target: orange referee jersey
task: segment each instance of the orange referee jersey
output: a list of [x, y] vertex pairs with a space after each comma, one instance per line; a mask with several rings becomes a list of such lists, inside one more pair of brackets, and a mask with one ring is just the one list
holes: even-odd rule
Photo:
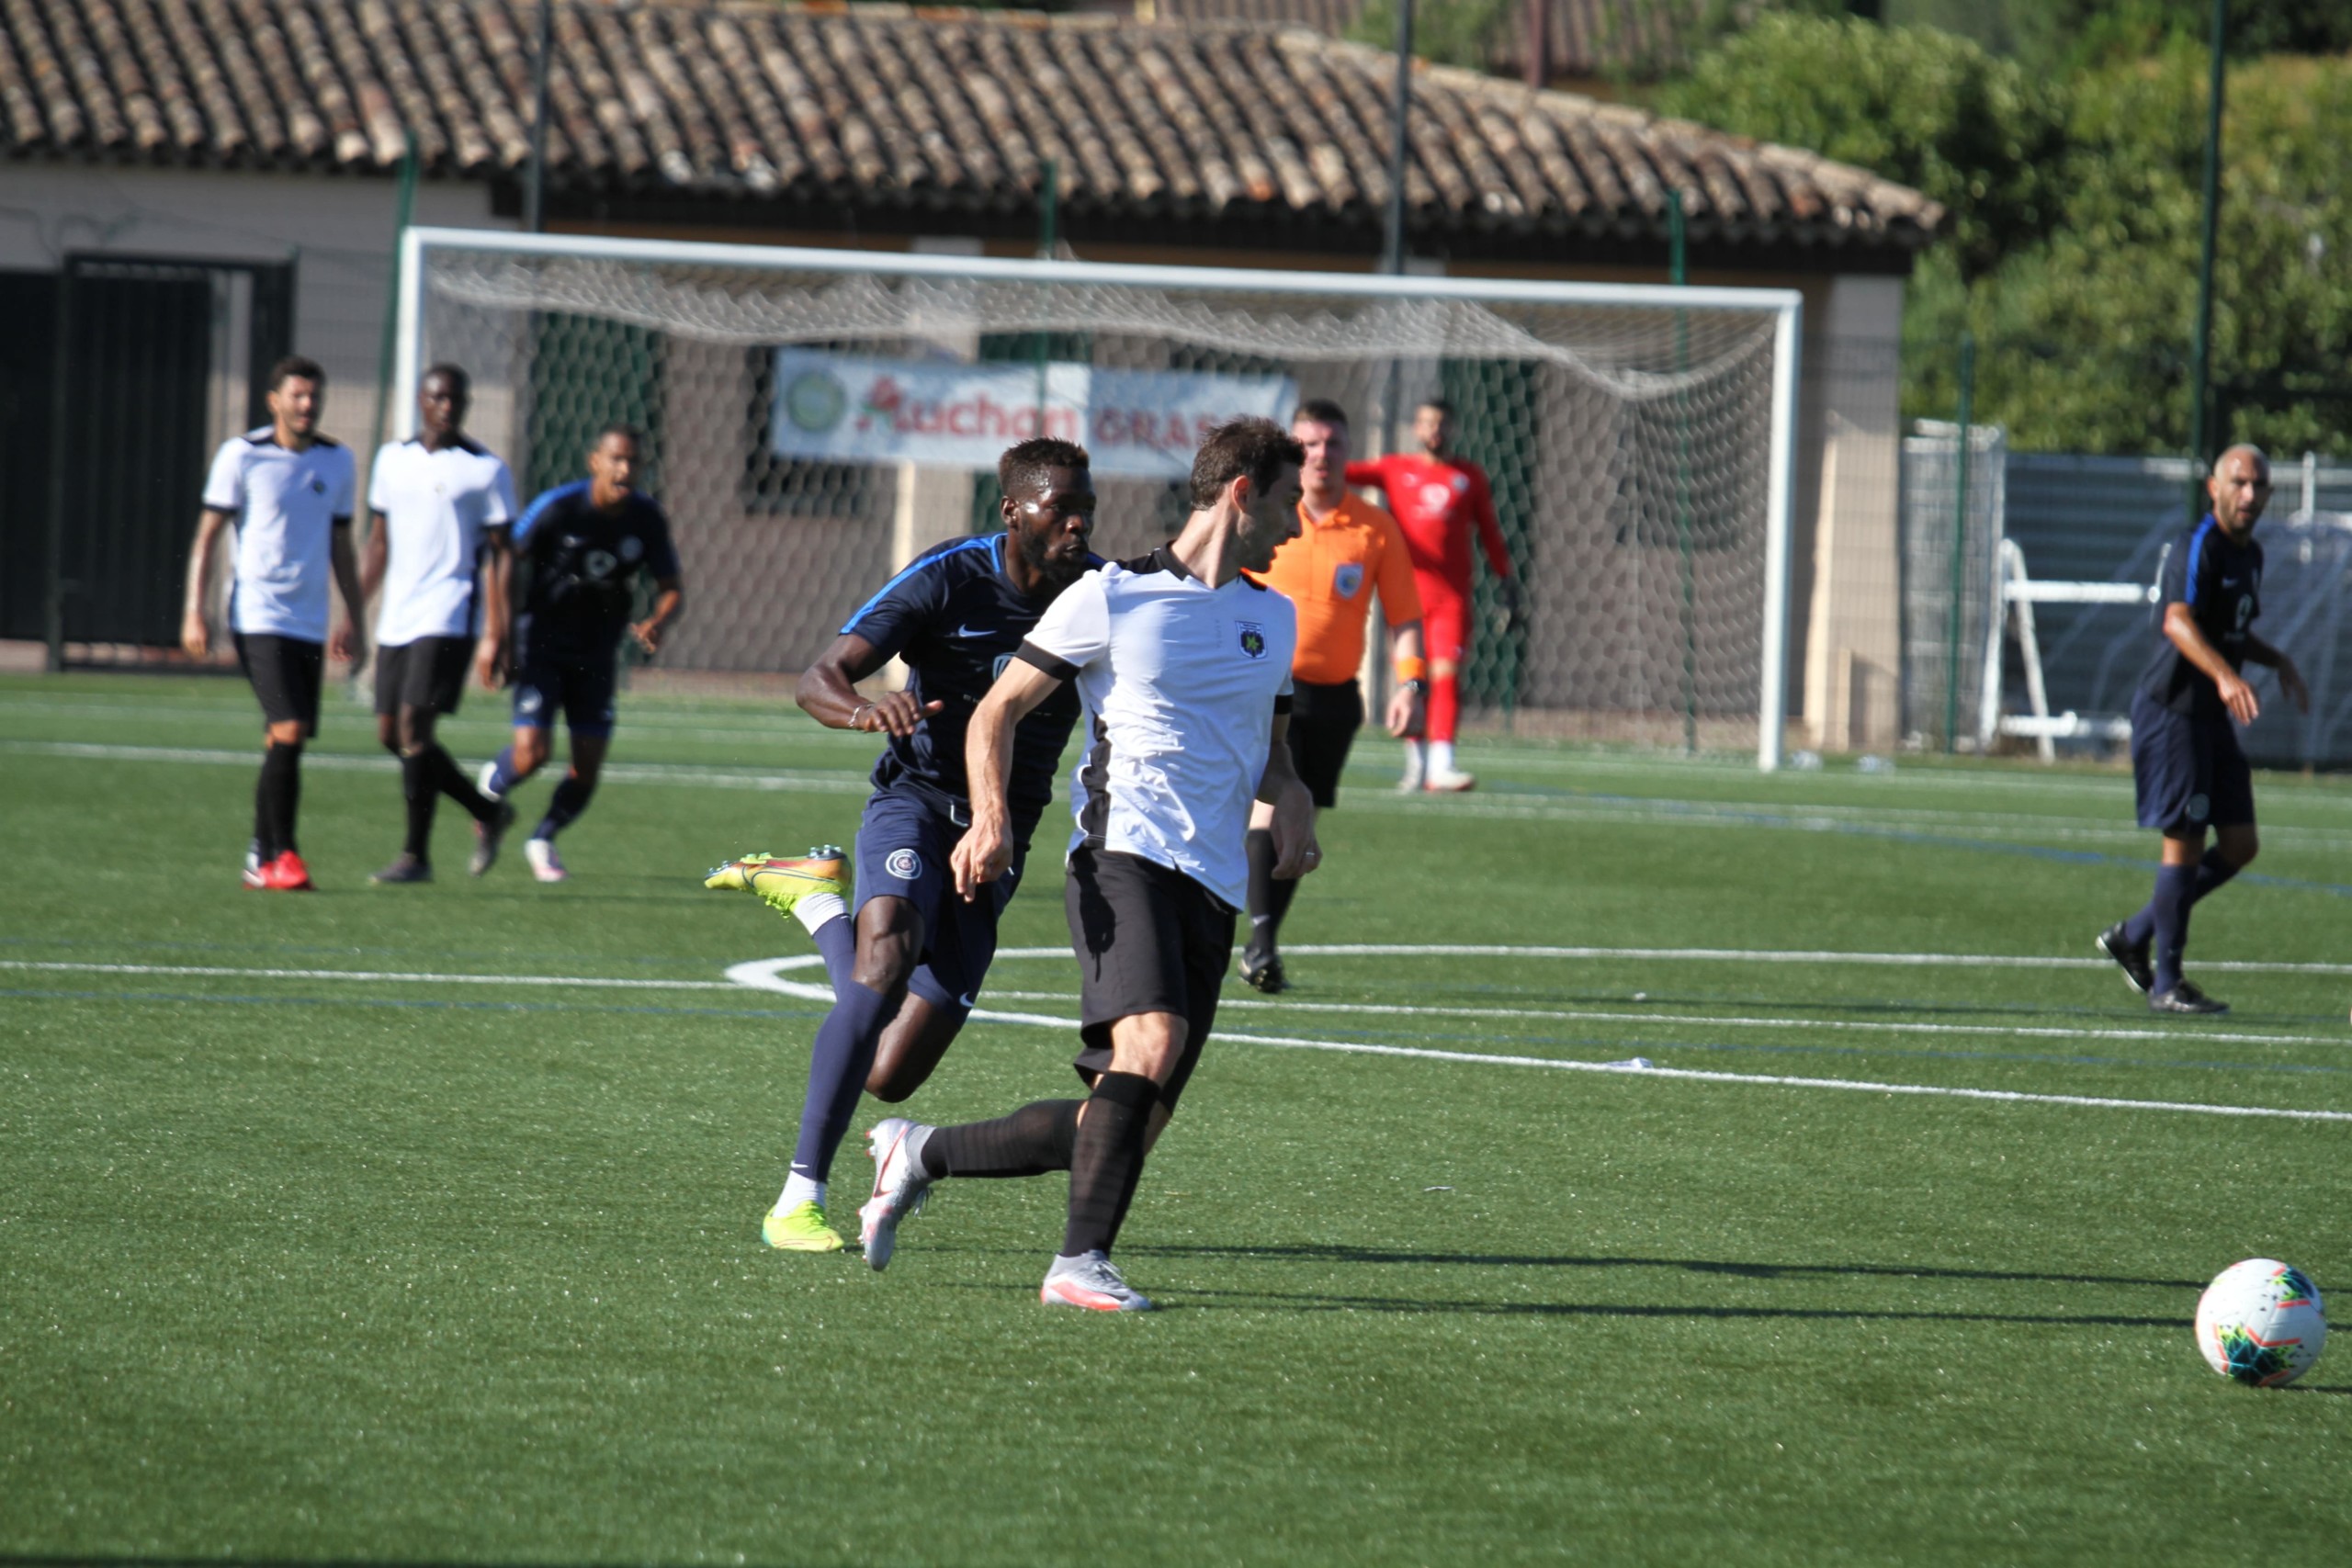
[[1298, 681], [1329, 685], [1355, 680], [1363, 660], [1371, 592], [1377, 588], [1385, 619], [1391, 626], [1421, 618], [1422, 608], [1406, 541], [1390, 513], [1351, 494], [1318, 523], [1300, 505], [1301, 535], [1279, 547], [1268, 570], [1256, 579], [1295, 602], [1297, 618], [1297, 638], [1293, 674]]

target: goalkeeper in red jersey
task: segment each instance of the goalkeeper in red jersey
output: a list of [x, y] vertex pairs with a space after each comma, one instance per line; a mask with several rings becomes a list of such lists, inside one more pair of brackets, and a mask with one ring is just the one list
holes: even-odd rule
[[1346, 464], [1347, 483], [1380, 487], [1406, 540], [1423, 608], [1423, 626], [1429, 685], [1425, 742], [1408, 738], [1402, 790], [1460, 791], [1473, 788], [1476, 777], [1456, 768], [1454, 748], [1459, 705], [1459, 671], [1465, 651], [1474, 581], [1470, 531], [1475, 524], [1507, 610], [1516, 615], [1519, 603], [1518, 584], [1497, 516], [1487, 475], [1480, 466], [1453, 454], [1453, 410], [1443, 399], [1428, 399], [1418, 406], [1412, 429], [1421, 450]]

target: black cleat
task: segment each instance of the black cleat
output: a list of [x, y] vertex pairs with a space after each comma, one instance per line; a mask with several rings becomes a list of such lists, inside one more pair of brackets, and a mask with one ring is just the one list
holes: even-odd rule
[[2144, 996], [2152, 991], [2154, 980], [2149, 944], [2144, 942], [2135, 946], [2125, 939], [2126, 923], [2119, 922], [2104, 930], [2096, 940], [2097, 948], [2120, 966], [2127, 984], [2136, 992]]
[[1242, 978], [1251, 987], [1264, 994], [1277, 994], [1288, 989], [1283, 964], [1279, 956], [1269, 957], [1261, 963], [1253, 963], [1251, 956], [1245, 952], [1240, 967]]
[[2150, 995], [2147, 1004], [2153, 1012], [2179, 1015], [2208, 1016], [2225, 1014], [2230, 1010], [2228, 1005], [2210, 998], [2192, 983], [2184, 979], [2170, 990]]
[[514, 807], [502, 797], [493, 797], [495, 811], [489, 820], [477, 820], [474, 825], [476, 843], [469, 863], [469, 874], [481, 877], [494, 864], [506, 834], [515, 822], [517, 814]]
[[392, 863], [370, 875], [370, 882], [377, 885], [394, 885], [429, 883], [434, 879], [430, 863], [403, 852]]

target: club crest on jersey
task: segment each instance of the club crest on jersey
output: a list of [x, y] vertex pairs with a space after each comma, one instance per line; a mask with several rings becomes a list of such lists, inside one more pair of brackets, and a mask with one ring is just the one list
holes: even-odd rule
[[1267, 654], [1267, 642], [1263, 627], [1260, 623], [1244, 621], [1237, 623], [1240, 650], [1250, 660], [1262, 660]]
[[1364, 570], [1363, 563], [1351, 562], [1338, 566], [1334, 578], [1334, 592], [1340, 598], [1353, 598], [1363, 585]]
[[1011, 653], [998, 655], [993, 661], [991, 671], [991, 681], [1001, 679], [1014, 657]]
[[2202, 823], [2210, 815], [2210, 799], [2205, 794], [2192, 794], [2187, 803], [2186, 815], [2189, 820]]
[[910, 848], [900, 848], [891, 852], [885, 862], [885, 868], [889, 875], [900, 881], [911, 882], [921, 878], [923, 865], [917, 852]]
[[619, 547], [619, 558], [624, 563], [634, 564], [641, 558], [643, 551], [643, 543], [638, 536], [631, 535], [622, 540]]
[[617, 564], [616, 558], [609, 552], [599, 549], [588, 551], [583, 563], [585, 575], [600, 581], [612, 575]]
[[1451, 504], [1453, 498], [1453, 490], [1447, 484], [1432, 482], [1423, 486], [1421, 491], [1422, 505], [1430, 511], [1442, 511]]

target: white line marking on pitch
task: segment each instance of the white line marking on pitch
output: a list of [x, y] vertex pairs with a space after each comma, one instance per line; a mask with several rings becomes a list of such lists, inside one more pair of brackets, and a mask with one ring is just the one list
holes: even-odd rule
[[[707, 785], [710, 787], [766, 791], [800, 791], [842, 795], [869, 793], [871, 786], [865, 770], [780, 769], [752, 771], [726, 771], [671, 764], [618, 762], [606, 764], [600, 777], [623, 783]], [[0, 750], [75, 758], [252, 766], [258, 752], [217, 749], [134, 746], [77, 742], [10, 740], [0, 740]], [[310, 750], [304, 754], [304, 766], [333, 771], [389, 773], [397, 766], [390, 758]]]
[[642, 979], [549, 976], [529, 976], [149, 964], [53, 961], [0, 960], [0, 969], [139, 976], [356, 982], [579, 987], [583, 988], [673, 990], [729, 990], [741, 988], [731, 981]]
[[[1981, 967], [2072, 969], [2105, 969], [2114, 967], [2110, 959], [2058, 956], [1778, 950], [1488, 945], [1376, 944], [1310, 944], [1285, 948], [1284, 952], [1312, 955], [1353, 956], [1518, 956], [1563, 959], [1832, 964], [1912, 966], [1972, 965]], [[2352, 964], [2199, 960], [2199, 970], [2352, 976]], [[1025, 950], [1000, 956], [1031, 956], [1056, 950]]]
[[[2091, 1108], [2171, 1111], [2219, 1116], [2352, 1122], [2352, 1111], [2236, 1106], [1957, 1088], [1657, 1067], [1642, 1061], [1600, 1063], [1329, 1041], [1219, 1031], [1216, 1038], [1282, 1048], [1750, 1086], [1797, 1088]], [[729, 979], [745, 986], [808, 999], [830, 1000], [831, 988], [782, 979], [784, 972], [819, 966], [822, 960], [814, 954], [735, 964], [727, 972]], [[970, 1016], [977, 1020], [1069, 1030], [1077, 1027], [1075, 1019], [976, 1009]], [[1058, 949], [1009, 949], [997, 954], [1006, 959], [1058, 955]]]

